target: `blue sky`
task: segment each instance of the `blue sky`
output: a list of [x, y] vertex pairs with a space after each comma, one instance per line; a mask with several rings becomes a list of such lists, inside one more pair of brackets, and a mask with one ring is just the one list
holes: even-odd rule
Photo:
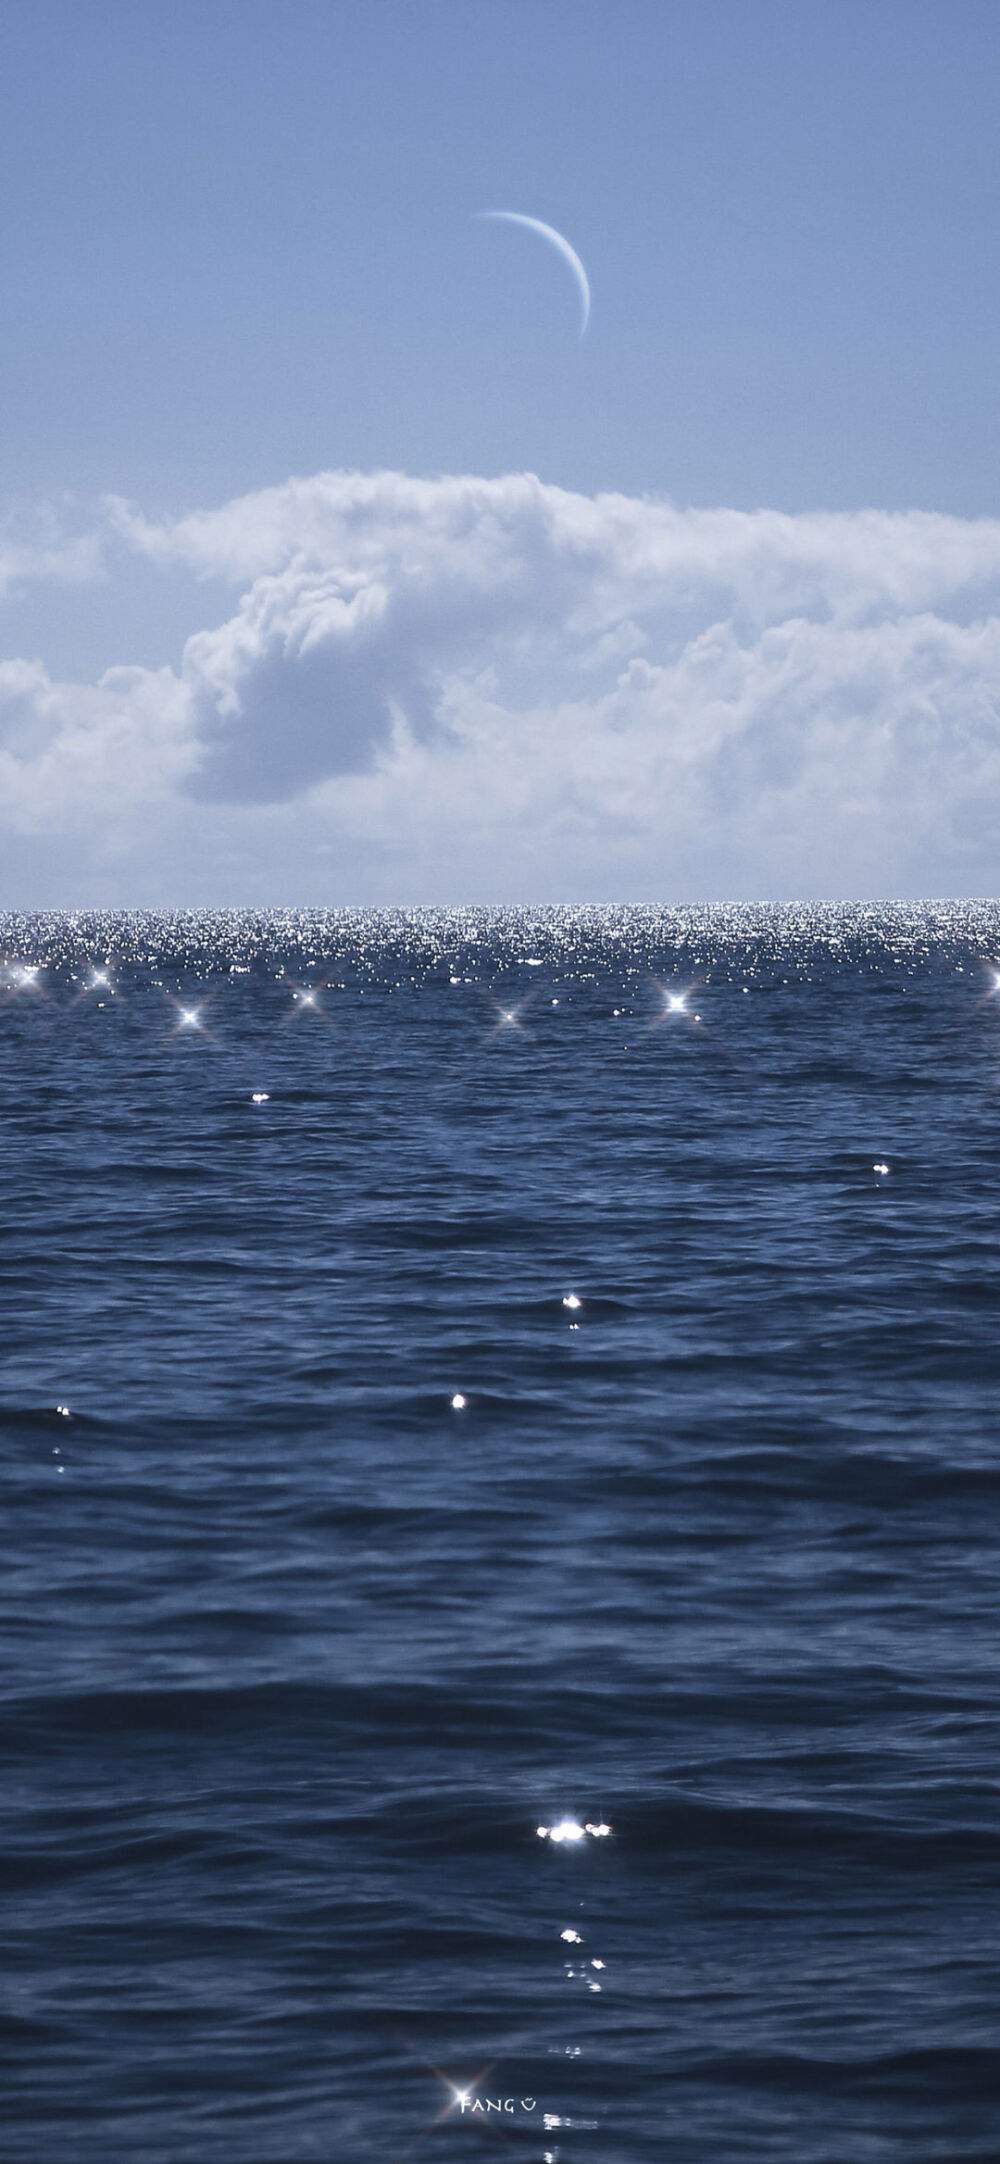
[[[111, 488], [175, 509], [329, 465], [496, 472], [527, 466], [570, 488], [662, 489], [686, 501], [794, 508], [918, 505], [976, 515], [996, 508], [1000, 467], [994, 404], [1000, 372], [1000, 32], [995, 5], [889, 0], [689, 0], [408, 0], [210, 0], [13, 2], [0, 28], [3, 226], [2, 467], [10, 491]], [[588, 263], [596, 300], [584, 349], [572, 343], [573, 303], [554, 266], [521, 235], [470, 224], [471, 213], [495, 205], [525, 210], [565, 229]]]
[[[290, 867], [322, 899], [335, 865], [345, 899], [462, 899], [424, 890], [445, 844], [353, 805], [350, 843], [334, 800], [303, 799], [303, 822], [321, 821], [313, 868], [218, 804], [212, 828], [197, 770], [221, 771], [192, 640], [264, 608], [260, 579], [288, 578], [289, 535], [273, 561], [255, 543], [247, 587], [226, 554], [191, 551], [189, 519], [235, 500], [255, 532], [265, 491], [330, 471], [492, 478], [526, 472], [590, 505], [605, 493], [741, 512], [834, 513], [851, 526], [865, 509], [991, 523], [999, 506], [1000, 16], [977, 0], [677, 0], [221, 0], [14, 2], [0, 20], [0, 185], [4, 305], [0, 319], [0, 499], [10, 551], [0, 635], [13, 700], [9, 900], [90, 895], [189, 899], [289, 898]], [[459, 671], [546, 744], [596, 640], [618, 663], [672, 668], [721, 623], [735, 624], [745, 657], [791, 618], [761, 616], [754, 547], [734, 584], [622, 596], [614, 625], [545, 558], [562, 646], [509, 623], [501, 668], [485, 618], [479, 661], [472, 623], [455, 649], [420, 647], [422, 722], [400, 706], [393, 666], [375, 688], [333, 671], [329, 697], [384, 716], [357, 757], [384, 776], [405, 741], [439, 763], [440, 807], [454, 798]], [[662, 827], [623, 841], [630, 810], [594, 803], [579, 826], [577, 772], [562, 817], [575, 839], [557, 848], [552, 790], [522, 745], [527, 802], [552, 813], [532, 856], [496, 826], [488, 873], [455, 842], [456, 878], [488, 883], [491, 898], [612, 892], [777, 891], [807, 868], [721, 840], [706, 777], [695, 853]], [[142, 870], [101, 826], [122, 745], [68, 854], [55, 772], [104, 671], [168, 671], [198, 708], [184, 759], [147, 805]], [[831, 863], [870, 889], [923, 891], [922, 859], [878, 856], [876, 812], [867, 855], [839, 848], [836, 792], [814, 780], [816, 808], [827, 801]], [[565, 232], [588, 266], [594, 304], [584, 341], [566, 268], [530, 234], [474, 218], [497, 206], [544, 218]], [[971, 586], [920, 598], [949, 627], [994, 621], [985, 559]], [[934, 892], [983, 882], [990, 860], [932, 842], [923, 861]], [[932, 798], [957, 774], [980, 806], [994, 779], [939, 739], [926, 782]], [[310, 660], [311, 787], [336, 788], [339, 752], [324, 765], [324, 672]], [[361, 578], [341, 505], [318, 547], [328, 583]], [[188, 864], [164, 806], [176, 791], [203, 821]], [[992, 760], [988, 668], [967, 726]], [[402, 579], [396, 497], [377, 546]], [[435, 573], [453, 599], [462, 522]], [[265, 694], [285, 700], [272, 658], [252, 697], [258, 726]], [[58, 724], [49, 693], [25, 691], [27, 664], [61, 686]], [[841, 604], [827, 585], [802, 604], [817, 624]], [[160, 538], [108, 515], [107, 498], [123, 498]], [[955, 691], [914, 691], [952, 727]], [[839, 686], [836, 726], [872, 701]], [[520, 578], [521, 526], [495, 575]], [[890, 606], [851, 587], [855, 622]], [[740, 727], [743, 759], [764, 725], [758, 708]], [[217, 692], [238, 737], [241, 689]], [[609, 727], [598, 699], [580, 730]], [[911, 619], [919, 606], [906, 589], [891, 604]]]

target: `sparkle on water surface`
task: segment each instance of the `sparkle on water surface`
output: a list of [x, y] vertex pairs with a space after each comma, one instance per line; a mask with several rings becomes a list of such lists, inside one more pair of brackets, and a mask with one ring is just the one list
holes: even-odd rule
[[237, 976], [264, 966], [280, 950], [283, 965], [273, 975], [348, 965], [375, 981], [386, 953], [397, 948], [405, 978], [417, 983], [435, 972], [442, 950], [449, 952], [453, 983], [479, 982], [478, 967], [486, 953], [512, 971], [525, 965], [522, 942], [529, 933], [535, 942], [528, 964], [570, 973], [581, 952], [603, 971], [622, 968], [635, 983], [662, 970], [664, 950], [674, 949], [680, 967], [702, 983], [706, 970], [745, 989], [781, 976], [792, 953], [796, 980], [807, 981], [813, 966], [823, 961], [851, 971], [880, 967], [889, 949], [903, 975], [952, 948], [982, 953], [996, 936], [997, 905], [987, 900], [903, 903], [718, 904], [695, 908], [642, 906], [528, 909], [321, 909], [298, 911], [8, 912], [0, 916], [0, 939], [14, 958], [7, 971], [54, 969], [87, 976], [94, 967], [87, 950], [113, 949], [117, 966], [182, 968]]
[[613, 1832], [611, 1826], [604, 1822], [581, 1822], [565, 1817], [551, 1826], [537, 1825], [536, 1832], [539, 1838], [550, 1840], [558, 1845], [565, 1843], [575, 1844], [588, 1838], [605, 1838]]

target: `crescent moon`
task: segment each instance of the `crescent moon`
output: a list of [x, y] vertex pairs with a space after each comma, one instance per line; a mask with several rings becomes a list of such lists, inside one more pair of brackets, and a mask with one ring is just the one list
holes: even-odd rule
[[512, 223], [536, 233], [553, 247], [567, 264], [575, 280], [580, 297], [582, 310], [580, 332], [581, 339], [586, 331], [589, 318], [591, 298], [587, 273], [579, 256], [565, 237], [553, 227], [533, 217], [509, 211], [493, 210], [476, 214], [481, 217]]

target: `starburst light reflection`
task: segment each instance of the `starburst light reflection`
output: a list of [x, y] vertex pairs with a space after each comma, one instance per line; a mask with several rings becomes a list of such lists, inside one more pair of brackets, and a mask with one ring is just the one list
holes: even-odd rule
[[534, 993], [530, 993], [513, 1005], [504, 1005], [492, 994], [487, 994], [495, 1019], [493, 1026], [489, 1033], [490, 1037], [512, 1032], [527, 1035], [523, 1018], [535, 998]]
[[690, 1020], [700, 1020], [699, 1016], [693, 1016], [690, 1003], [700, 987], [700, 980], [695, 980], [681, 985], [666, 983], [655, 976], [653, 980], [660, 1002], [659, 1012], [654, 1015], [650, 1026], [654, 1029], [670, 1021]]
[[456, 2113], [461, 2113], [463, 2108], [489, 2078], [493, 2070], [494, 2061], [461, 2087], [447, 2074], [436, 2067], [431, 2069], [447, 2093], [448, 2100], [433, 2122], [436, 2127]]
[[177, 1035], [182, 1033], [186, 1035], [202, 1034], [208, 1036], [204, 1016], [209, 1002], [207, 998], [196, 1003], [188, 1003], [171, 994], [167, 994], [175, 1016], [171, 1035]]

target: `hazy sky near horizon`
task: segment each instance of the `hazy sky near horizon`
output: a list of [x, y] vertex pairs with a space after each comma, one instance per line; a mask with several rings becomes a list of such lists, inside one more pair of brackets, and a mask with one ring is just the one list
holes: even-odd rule
[[[12, 0], [0, 19], [0, 254], [0, 903], [18, 905], [665, 899], [996, 892], [1000, 785], [1000, 127], [1000, 16], [990, 0], [245, 0]], [[580, 252], [593, 292], [587, 335], [569, 269], [533, 232], [475, 216], [501, 207], [550, 223]]]

